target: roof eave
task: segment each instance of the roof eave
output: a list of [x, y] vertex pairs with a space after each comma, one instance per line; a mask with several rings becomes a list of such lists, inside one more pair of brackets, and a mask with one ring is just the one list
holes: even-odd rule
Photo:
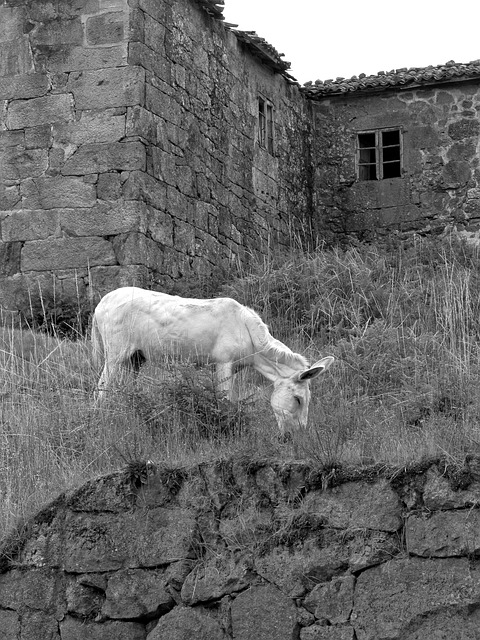
[[330, 91], [332, 90], [323, 91], [314, 87], [304, 86], [300, 88], [301, 92], [308, 98], [315, 101], [319, 101], [333, 97], [353, 97], [360, 94], [367, 94], [371, 95], [384, 93], [390, 91], [402, 91], [451, 84], [463, 83], [480, 79], [480, 73], [441, 79], [417, 81], [411, 81], [403, 83], [385, 85], [368, 87], [360, 87], [348, 90]]

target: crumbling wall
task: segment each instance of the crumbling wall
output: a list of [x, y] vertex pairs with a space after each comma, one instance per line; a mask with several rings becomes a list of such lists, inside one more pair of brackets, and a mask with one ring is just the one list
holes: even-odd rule
[[225, 460], [185, 469], [157, 469], [150, 463], [132, 465], [129, 471], [95, 479], [76, 491], [62, 496], [1, 544], [0, 625], [3, 640], [75, 640], [79, 638], [110, 640], [158, 640], [165, 637], [213, 640], [377, 640], [383, 638], [410, 640], [441, 637], [457, 640], [478, 637], [480, 585], [477, 557], [480, 549], [479, 522], [480, 477], [477, 459], [471, 458], [462, 469], [451, 469], [441, 461], [402, 471], [383, 468], [320, 470], [301, 463], [286, 463]]
[[[317, 227], [332, 236], [352, 234], [367, 238], [397, 230], [427, 232], [450, 225], [463, 229], [477, 229], [480, 222], [480, 137], [480, 89], [477, 81], [466, 81], [432, 86], [421, 86], [372, 93], [362, 92], [325, 98], [314, 103], [315, 132], [314, 161]], [[391, 127], [401, 129], [403, 140], [403, 173], [401, 177], [379, 180], [357, 181], [355, 168], [356, 138], [358, 132]]]
[[[69, 0], [60, 3], [48, 0], [7, 0], [0, 8], [0, 278], [0, 307], [28, 310], [32, 297], [84, 299], [88, 295], [93, 298], [119, 285], [134, 284], [174, 289], [179, 281], [210, 274], [272, 243], [287, 246], [296, 230], [303, 228], [308, 203], [304, 148], [309, 135], [304, 103], [297, 87], [257, 59], [224, 24], [207, 14], [195, 0]], [[275, 154], [269, 154], [257, 144], [258, 93], [275, 105]]]

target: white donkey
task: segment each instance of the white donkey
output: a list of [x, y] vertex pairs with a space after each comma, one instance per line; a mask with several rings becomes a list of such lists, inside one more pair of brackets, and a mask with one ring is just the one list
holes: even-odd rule
[[122, 287], [104, 296], [95, 310], [92, 326], [92, 339], [93, 351], [97, 358], [103, 353], [104, 365], [98, 384], [98, 398], [125, 369], [137, 371], [142, 363], [149, 360], [154, 361], [163, 353], [169, 353], [181, 358], [192, 358], [196, 361], [212, 361], [216, 363], [217, 389], [231, 397], [233, 373], [241, 367], [251, 366], [273, 383], [271, 404], [282, 434], [287, 429], [306, 426], [310, 396], [310, 381], [328, 369], [335, 359], [329, 355], [310, 366], [303, 356], [292, 351], [281, 342], [272, 337], [266, 325], [254, 311], [229, 298], [205, 299], [191, 299], [133, 287]]

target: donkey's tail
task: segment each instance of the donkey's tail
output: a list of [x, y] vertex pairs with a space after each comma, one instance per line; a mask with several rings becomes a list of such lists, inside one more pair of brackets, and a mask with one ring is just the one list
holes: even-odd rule
[[92, 357], [94, 366], [96, 370], [100, 369], [103, 363], [104, 357], [104, 346], [102, 337], [98, 326], [98, 322], [95, 313], [92, 320], [91, 333]]

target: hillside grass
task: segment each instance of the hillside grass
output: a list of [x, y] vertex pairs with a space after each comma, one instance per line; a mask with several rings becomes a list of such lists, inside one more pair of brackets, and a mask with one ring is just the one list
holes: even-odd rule
[[0, 330], [0, 489], [4, 507], [0, 521], [0, 538], [19, 518], [28, 516], [60, 492], [80, 485], [88, 478], [122, 468], [126, 463], [149, 459], [172, 467], [233, 455], [306, 459], [326, 465], [382, 463], [401, 467], [440, 455], [460, 465], [467, 453], [480, 453], [480, 362], [479, 351], [480, 315], [480, 263], [478, 250], [449, 237], [324, 250], [253, 260], [250, 269], [218, 290], [255, 309], [270, 326], [272, 334], [313, 361], [324, 355], [334, 355], [337, 361], [313, 387], [308, 429], [291, 435], [286, 441], [280, 437], [268, 401], [268, 385], [250, 371], [236, 379], [239, 403], [231, 404], [214, 396], [213, 369], [169, 360], [144, 369], [137, 380], [111, 392], [105, 404], [95, 405], [93, 395], [99, 372], [93, 367], [88, 338], [66, 339], [20, 328], [15, 319], [4, 317]]

